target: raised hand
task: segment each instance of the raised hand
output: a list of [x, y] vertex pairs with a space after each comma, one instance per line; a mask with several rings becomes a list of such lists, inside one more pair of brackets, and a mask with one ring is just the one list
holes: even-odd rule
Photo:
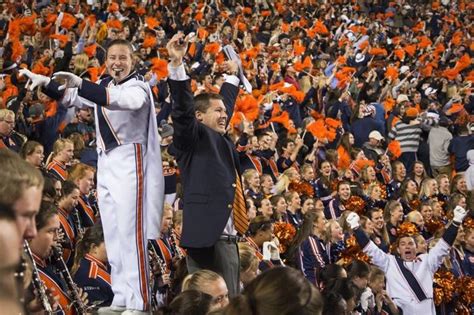
[[33, 73], [27, 69], [20, 69], [19, 72], [20, 77], [25, 76], [29, 79], [25, 87], [30, 90], [34, 90], [37, 87], [43, 87], [49, 84], [51, 80], [50, 78], [45, 76]]
[[467, 210], [460, 206], [456, 206], [453, 212], [454, 215], [453, 220], [454, 222], [458, 223], [462, 223], [464, 219], [468, 212]]
[[168, 42], [166, 46], [171, 62], [172, 67], [176, 67], [182, 64], [182, 61], [186, 53], [188, 46], [188, 42], [189, 38], [185, 38], [184, 34], [180, 32], [176, 34], [168, 41]]
[[82, 79], [78, 76], [72, 73], [68, 72], [64, 72], [60, 71], [53, 74], [53, 80], [57, 80], [62, 81], [65, 83], [59, 87], [58, 90], [63, 90], [67, 88], [80, 88], [82, 85]]
[[353, 212], [349, 214], [346, 219], [347, 222], [351, 228], [351, 229], [355, 229], [359, 227], [360, 224], [359, 223], [360, 218], [358, 214], [354, 212]]

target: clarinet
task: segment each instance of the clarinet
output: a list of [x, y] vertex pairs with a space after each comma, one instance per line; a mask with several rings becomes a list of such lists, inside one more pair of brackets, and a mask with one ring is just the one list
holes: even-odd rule
[[72, 218], [76, 227], [78, 234], [78, 239], [81, 239], [85, 232], [85, 229], [82, 224], [80, 219], [78, 210], [76, 209], [74, 209], [72, 213]]
[[32, 283], [34, 288], [39, 296], [38, 297], [47, 315], [48, 314], [54, 314], [53, 310], [48, 298], [44, 284], [40, 277], [36, 263], [34, 259], [29, 245], [25, 239], [24, 244], [24, 250], [27, 256], [31, 259], [32, 263]]
[[59, 249], [53, 246], [52, 254], [52, 258], [54, 259], [56, 267], [58, 268], [61, 275], [66, 284], [71, 296], [72, 302], [78, 314], [88, 314], [89, 308], [82, 300], [77, 286], [74, 282], [66, 264], [63, 258]]
[[[148, 250], [149, 254], [150, 281], [151, 295], [152, 296], [151, 301], [152, 310], [158, 309], [158, 301], [156, 300], [154, 271], [158, 268], [162, 276], [167, 275], [166, 265], [165, 263], [158, 254], [155, 249], [151, 242], [149, 244]], [[168, 289], [166, 289], [165, 299], [167, 299]], [[169, 286], [166, 284], [165, 288]]]
[[174, 249], [179, 260], [180, 260], [185, 257], [184, 256], [181, 249], [177, 244], [177, 237], [175, 232], [174, 229], [172, 229], [170, 235], [170, 241], [171, 245]]
[[17, 288], [16, 286], [18, 297], [20, 304], [24, 305], [25, 303], [24, 288], [25, 276], [25, 272], [27, 268], [27, 263], [25, 258], [23, 254], [20, 258], [20, 262], [16, 270], [15, 269], [14, 277], [16, 282]]

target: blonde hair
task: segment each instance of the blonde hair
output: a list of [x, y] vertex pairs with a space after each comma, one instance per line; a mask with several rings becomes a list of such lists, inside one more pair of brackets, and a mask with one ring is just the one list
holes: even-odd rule
[[238, 243], [238, 247], [240, 262], [240, 272], [243, 272], [249, 270], [250, 268], [258, 266], [259, 262], [255, 251], [249, 244], [241, 242], [242, 243]]
[[88, 67], [89, 59], [88, 55], [86, 53], [76, 54], [74, 61], [74, 68], [73, 72], [77, 75], [79, 75], [83, 73], [87, 68]]
[[400, 202], [396, 200], [390, 200], [386, 205], [384, 209], [383, 215], [385, 224], [386, 223], [389, 222], [391, 217], [392, 212], [396, 207], [400, 206], [400, 207], [402, 206]]
[[420, 198], [424, 196], [429, 197], [433, 197], [434, 192], [432, 190], [431, 192], [430, 183], [434, 182], [438, 183], [437, 182], [435, 179], [431, 178], [427, 178], [422, 181], [419, 196]]
[[183, 219], [183, 210], [178, 210], [174, 212], [173, 219], [173, 226], [176, 227], [178, 225], [182, 225]]
[[6, 206], [11, 207], [23, 194], [25, 190], [32, 187], [36, 187], [42, 190], [44, 183], [44, 179], [40, 171], [29, 163], [22, 159], [15, 153], [7, 149], [0, 149], [0, 172], [2, 179], [0, 182], [0, 203]]
[[414, 210], [410, 212], [409, 212], [407, 216], [407, 220], [410, 222], [415, 224], [416, 222], [416, 217], [417, 215], [422, 217], [423, 219], [423, 217], [420, 211]]
[[290, 183], [291, 183], [291, 173], [293, 172], [297, 172], [295, 168], [291, 167], [287, 169], [279, 176], [279, 177], [277, 182], [274, 187], [275, 191], [275, 194], [281, 194], [287, 191]]
[[4, 121], [6, 118], [7, 117], [11, 117], [15, 118], [15, 113], [12, 111], [8, 109], [0, 109], [0, 121]]
[[73, 142], [71, 140], [62, 138], [55, 141], [53, 146], [53, 150], [48, 157], [46, 161], [46, 165], [48, 165], [57, 154], [65, 148], [67, 144], [70, 144], [74, 146]]
[[255, 174], [259, 175], [258, 174], [257, 170], [253, 169], [247, 169], [247, 171], [246, 169], [242, 175], [243, 179], [244, 186], [248, 188], [250, 186], [249, 181]]
[[220, 275], [213, 271], [204, 269], [195, 272], [186, 276], [183, 281], [182, 286], [182, 291], [191, 290], [195, 290], [203, 292], [203, 288], [220, 279], [224, 279]]
[[332, 232], [331, 230], [334, 225], [337, 224], [340, 226], [339, 222], [338, 221], [334, 219], [329, 219], [326, 225], [326, 228], [323, 236], [325, 243], [327, 243], [331, 242], [332, 234], [331, 236]]

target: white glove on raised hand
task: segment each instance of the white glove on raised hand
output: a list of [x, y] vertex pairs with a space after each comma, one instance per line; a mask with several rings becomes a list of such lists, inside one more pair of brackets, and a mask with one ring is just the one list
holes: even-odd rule
[[27, 69], [20, 69], [19, 71], [20, 77], [25, 76], [29, 79], [25, 87], [30, 90], [34, 90], [37, 87], [43, 87], [49, 84], [51, 80], [50, 78], [42, 75], [33, 73]]
[[464, 208], [460, 206], [456, 206], [453, 212], [454, 215], [453, 220], [455, 222], [461, 224], [466, 215], [467, 215], [468, 211], [464, 209]]
[[64, 84], [58, 87], [58, 90], [63, 90], [67, 88], [80, 88], [82, 85], [82, 79], [78, 76], [72, 73], [68, 72], [64, 72], [60, 71], [62, 72], [57, 72], [53, 74], [53, 80], [64, 81]]
[[347, 216], [346, 221], [349, 225], [351, 229], [357, 229], [360, 225], [359, 223], [360, 219], [359, 215], [357, 213], [353, 212], [352, 212]]

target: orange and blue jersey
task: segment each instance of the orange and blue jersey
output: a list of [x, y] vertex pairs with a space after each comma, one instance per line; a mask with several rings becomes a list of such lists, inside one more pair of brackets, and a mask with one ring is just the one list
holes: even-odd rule
[[66, 181], [68, 177], [68, 172], [65, 164], [61, 162], [54, 159], [47, 165], [46, 169], [48, 172], [50, 174], [55, 178], [61, 181], [62, 182]]
[[88, 294], [89, 304], [102, 307], [111, 305], [114, 295], [111, 286], [111, 282], [110, 269], [105, 263], [90, 255], [86, 254], [84, 258], [81, 259], [78, 269], [74, 275], [74, 281], [82, 290]]
[[47, 262], [34, 254], [33, 253], [33, 258], [37, 265], [40, 278], [43, 282], [47, 289], [51, 290], [58, 298], [58, 308], [53, 314], [60, 315], [78, 315], [75, 309], [72, 305], [71, 300], [67, 293], [67, 288], [66, 284], [58, 274], [54, 272], [53, 266], [48, 264]]
[[82, 194], [80, 195], [79, 201], [76, 207], [76, 209], [78, 212], [82, 227], [84, 228], [93, 226], [96, 223], [97, 219], [97, 214], [92, 205], [89, 199], [86, 195]]
[[74, 222], [70, 214], [66, 211], [64, 209], [58, 208], [58, 211], [60, 223], [60, 227], [64, 235], [64, 237], [61, 242], [62, 247], [63, 251], [62, 256], [68, 268], [72, 268], [74, 260], [74, 256], [76, 244], [77, 232]]

